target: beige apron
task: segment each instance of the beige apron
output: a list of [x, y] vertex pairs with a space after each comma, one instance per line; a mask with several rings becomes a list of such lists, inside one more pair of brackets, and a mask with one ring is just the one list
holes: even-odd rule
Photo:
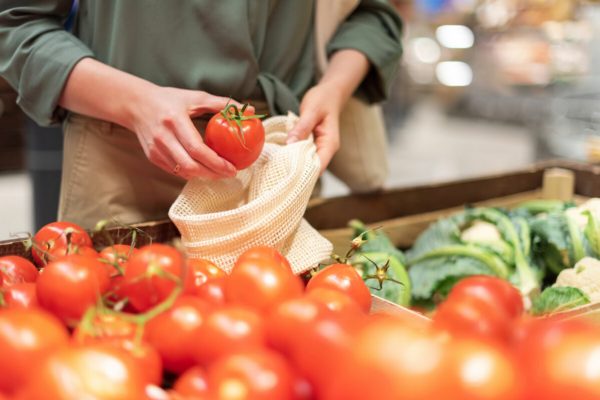
[[[167, 217], [168, 210], [179, 194], [185, 183], [181, 178], [167, 173], [152, 164], [146, 157], [135, 134], [117, 125], [79, 115], [70, 115], [64, 125], [64, 148], [62, 182], [58, 219], [77, 223], [86, 228], [93, 228], [98, 221], [104, 219], [115, 219], [120, 223], [132, 223], [163, 219]], [[329, 166], [330, 171], [348, 185], [352, 191], [362, 192], [380, 189], [387, 176], [386, 144], [381, 109], [377, 106], [369, 106], [352, 97], [347, 104], [340, 117], [341, 147]], [[359, 0], [316, 0], [315, 34], [317, 45], [319, 70], [323, 71], [326, 66], [325, 46], [341, 21], [345, 19], [358, 4]], [[195, 123], [202, 132], [206, 122], [198, 119]]]

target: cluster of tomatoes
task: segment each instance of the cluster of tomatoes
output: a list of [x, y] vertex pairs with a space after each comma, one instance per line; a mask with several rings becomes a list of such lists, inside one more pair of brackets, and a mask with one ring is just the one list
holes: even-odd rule
[[314, 275], [307, 283], [293, 273], [287, 259], [271, 247], [254, 247], [240, 256], [229, 275], [207, 260], [186, 259], [173, 247], [156, 243], [138, 249], [124, 245], [110, 246], [97, 253], [87, 233], [74, 224], [56, 223], [44, 227], [34, 238], [33, 256], [41, 271], [22, 257], [0, 257], [1, 300], [0, 321], [0, 398], [23, 400], [55, 399], [244, 400], [400, 400], [404, 399], [509, 400], [600, 399], [600, 329], [583, 322], [528, 319], [523, 316], [523, 304], [518, 291], [505, 281], [489, 277], [471, 277], [458, 283], [433, 318], [433, 323], [405, 312], [392, 315], [369, 314], [372, 302], [369, 290], [352, 266], [334, 263]]

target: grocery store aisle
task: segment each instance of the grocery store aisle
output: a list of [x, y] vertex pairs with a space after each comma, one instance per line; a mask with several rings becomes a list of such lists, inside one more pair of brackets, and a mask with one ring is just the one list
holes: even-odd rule
[[[535, 161], [535, 140], [528, 130], [523, 127], [494, 123], [488, 121], [465, 119], [447, 116], [435, 101], [425, 101], [416, 105], [405, 121], [399, 121], [393, 126], [388, 127], [390, 134], [389, 156], [391, 173], [387, 184], [388, 188], [452, 180], [502, 172], [520, 168]], [[347, 189], [332, 176], [328, 175], [323, 178], [323, 196], [335, 196], [347, 193]]]

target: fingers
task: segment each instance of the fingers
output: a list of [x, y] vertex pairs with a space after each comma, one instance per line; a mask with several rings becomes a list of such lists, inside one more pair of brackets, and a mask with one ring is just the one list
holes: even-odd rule
[[340, 146], [339, 125], [335, 119], [326, 119], [323, 123], [315, 128], [315, 144], [317, 148], [317, 156], [319, 157], [321, 164], [321, 174], [323, 173], [331, 161]]
[[178, 140], [189, 155], [193, 159], [215, 173], [224, 177], [232, 177], [236, 175], [237, 171], [235, 167], [229, 162], [217, 154], [204, 143], [200, 134], [192, 122], [189, 118], [181, 118], [176, 126], [172, 127]]
[[[244, 105], [228, 97], [219, 96], [215, 96], [203, 91], [187, 91], [186, 93], [189, 106], [188, 113], [191, 117], [199, 116], [208, 113], [215, 113], [221, 111], [229, 104], [235, 104], [240, 110]], [[248, 105], [247, 109], [252, 112], [254, 112], [254, 107]]]
[[287, 142], [288, 144], [296, 142], [302, 140], [306, 139], [315, 128], [315, 127], [320, 121], [321, 116], [317, 112], [313, 110], [308, 110], [305, 112], [301, 113], [300, 118], [297, 123], [294, 127], [288, 134]]

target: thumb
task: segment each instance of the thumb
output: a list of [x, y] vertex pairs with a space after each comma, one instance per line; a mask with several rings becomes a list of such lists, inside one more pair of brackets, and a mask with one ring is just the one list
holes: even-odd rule
[[316, 112], [312, 111], [308, 111], [300, 115], [300, 118], [292, 130], [289, 131], [288, 136], [287, 142], [288, 144], [296, 142], [302, 140], [306, 139], [310, 134], [318, 123], [318, 116]]

